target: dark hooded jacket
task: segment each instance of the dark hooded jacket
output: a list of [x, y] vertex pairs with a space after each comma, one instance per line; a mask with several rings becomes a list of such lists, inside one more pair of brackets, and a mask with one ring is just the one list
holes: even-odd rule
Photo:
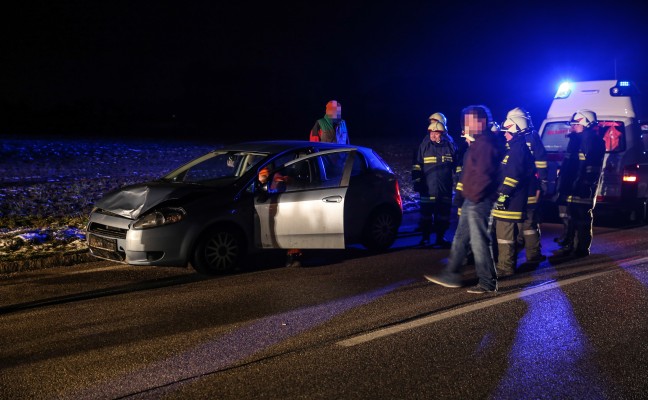
[[493, 134], [489, 131], [485, 131], [484, 133], [475, 135], [475, 140], [470, 146], [466, 154], [464, 162], [461, 180], [462, 193], [463, 197], [475, 203], [486, 201], [494, 201], [497, 196], [499, 166], [502, 156], [497, 140]]

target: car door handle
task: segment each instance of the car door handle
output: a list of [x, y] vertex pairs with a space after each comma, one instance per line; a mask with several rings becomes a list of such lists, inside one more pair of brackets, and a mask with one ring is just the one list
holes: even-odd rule
[[339, 196], [332, 196], [326, 197], [322, 199], [324, 202], [331, 203], [339, 203], [342, 201], [342, 197], [338, 195]]

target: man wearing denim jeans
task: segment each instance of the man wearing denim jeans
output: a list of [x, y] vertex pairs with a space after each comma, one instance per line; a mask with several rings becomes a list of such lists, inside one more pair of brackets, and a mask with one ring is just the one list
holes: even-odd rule
[[469, 247], [474, 257], [476, 272], [479, 282], [467, 291], [471, 293], [492, 293], [497, 291], [497, 277], [493, 259], [491, 244], [490, 221], [491, 210], [497, 195], [499, 165], [502, 157], [501, 151], [490, 128], [492, 121], [490, 110], [482, 105], [472, 105], [461, 111], [464, 127], [464, 134], [469, 135], [475, 139], [471, 145], [466, 156], [461, 181], [464, 200], [460, 217], [452, 245], [448, 264], [440, 275], [423, 275], [429, 281], [447, 287], [462, 287], [461, 272]]

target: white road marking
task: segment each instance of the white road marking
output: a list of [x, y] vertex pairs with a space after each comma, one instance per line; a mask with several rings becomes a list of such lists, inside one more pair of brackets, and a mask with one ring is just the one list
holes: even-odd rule
[[[564, 280], [543, 284], [533, 287], [526, 288], [521, 291], [505, 295], [498, 296], [489, 300], [469, 305], [437, 314], [402, 323], [339, 341], [335, 344], [345, 347], [349, 347], [365, 343], [380, 338], [391, 335], [446, 319], [500, 304], [564, 286], [576, 283], [585, 280], [594, 278], [614, 272], [618, 272], [618, 269], [614, 269], [597, 273], [571, 278]], [[642, 258], [621, 263], [623, 267], [629, 267], [642, 264], [648, 262], [648, 257]]]

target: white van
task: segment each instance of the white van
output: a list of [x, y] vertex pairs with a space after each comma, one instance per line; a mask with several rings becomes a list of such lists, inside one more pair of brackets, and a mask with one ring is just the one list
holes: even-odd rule
[[645, 220], [647, 216], [648, 192], [648, 124], [643, 124], [639, 119], [639, 91], [630, 81], [603, 80], [601, 81], [567, 82], [562, 84], [556, 94], [547, 114], [547, 118], [543, 121], [539, 132], [547, 152], [549, 181], [548, 190], [548, 199], [555, 191], [556, 178], [566, 150], [570, 128], [569, 122], [573, 114], [580, 109], [590, 109], [598, 115], [598, 131], [605, 141], [606, 147], [602, 180], [597, 195], [597, 208], [603, 208], [618, 213], [631, 220]]

